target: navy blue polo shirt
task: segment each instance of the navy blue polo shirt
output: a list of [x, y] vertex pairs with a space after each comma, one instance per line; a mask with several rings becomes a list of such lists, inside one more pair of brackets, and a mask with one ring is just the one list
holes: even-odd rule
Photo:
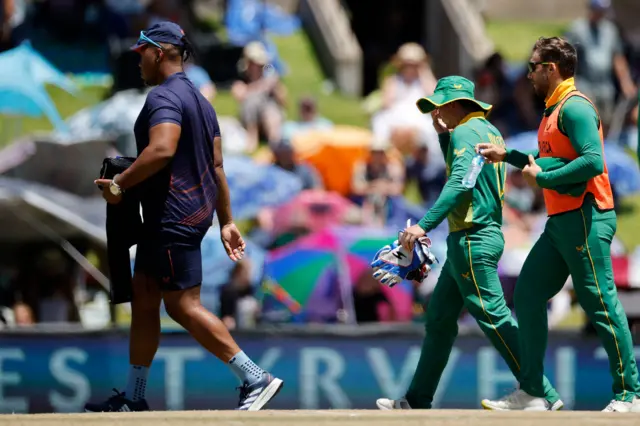
[[146, 238], [155, 243], [165, 245], [199, 246], [213, 219], [217, 194], [217, 186], [214, 172], [213, 139], [221, 134], [215, 111], [211, 104], [206, 100], [187, 77], [183, 71], [172, 75], [163, 83], [150, 92], [134, 126], [138, 155], [149, 145], [149, 130], [160, 123], [173, 123], [181, 126], [181, 133], [176, 152], [171, 162], [162, 170], [141, 184], [140, 193]]

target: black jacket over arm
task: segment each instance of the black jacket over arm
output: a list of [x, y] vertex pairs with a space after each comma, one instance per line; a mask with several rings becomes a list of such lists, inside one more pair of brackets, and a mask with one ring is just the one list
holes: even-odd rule
[[[118, 205], [107, 204], [107, 215], [106, 224], [107, 244], [108, 266], [110, 278], [110, 298], [111, 304], [126, 303], [132, 301], [132, 277], [129, 248], [138, 243], [142, 230], [142, 220], [140, 214], [140, 204], [139, 197], [134, 188], [123, 193], [122, 201]], [[105, 158], [100, 175], [105, 179], [111, 179], [128, 168], [136, 158], [124, 157]]]

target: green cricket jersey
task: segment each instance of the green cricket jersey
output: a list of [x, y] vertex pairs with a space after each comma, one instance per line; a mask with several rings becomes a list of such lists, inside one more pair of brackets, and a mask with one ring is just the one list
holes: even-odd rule
[[470, 228], [474, 225], [502, 225], [502, 210], [506, 179], [506, 163], [484, 164], [474, 188], [469, 189], [462, 186], [462, 181], [470, 166], [473, 158], [476, 154], [475, 147], [478, 143], [492, 143], [504, 146], [504, 141], [499, 131], [486, 119], [482, 113], [474, 113], [466, 117], [452, 132], [439, 135], [440, 143], [446, 162], [447, 182], [434, 205], [420, 221], [419, 226], [427, 232], [438, 226], [447, 217], [450, 233]]

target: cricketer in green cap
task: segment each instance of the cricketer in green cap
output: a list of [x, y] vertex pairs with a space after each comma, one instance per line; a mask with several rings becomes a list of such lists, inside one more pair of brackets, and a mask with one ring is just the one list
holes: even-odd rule
[[[447, 182], [434, 205], [418, 224], [405, 229], [400, 238], [400, 244], [412, 250], [415, 240], [438, 226], [443, 220], [448, 219], [447, 257], [428, 305], [426, 319], [426, 334], [422, 345], [421, 356], [412, 381], [404, 397], [397, 400], [382, 398], [376, 402], [380, 409], [412, 408], [417, 409], [430, 408], [441, 376], [446, 366], [458, 332], [457, 322], [460, 313], [465, 307], [476, 320], [484, 333], [502, 357], [516, 378], [520, 377], [520, 353], [517, 326], [505, 301], [497, 270], [499, 260], [504, 250], [504, 238], [501, 230], [506, 172], [506, 163], [484, 164], [472, 189], [462, 184], [476, 154], [475, 146], [482, 142], [504, 146], [503, 138], [498, 130], [485, 118], [492, 106], [475, 99], [473, 82], [457, 75], [439, 79], [434, 95], [416, 101], [420, 112], [432, 114], [434, 126], [439, 135], [439, 142], [446, 161]], [[545, 397], [535, 409], [544, 410], [555, 410], [563, 406], [557, 393], [545, 378]]]
[[466, 100], [477, 104], [480, 109], [487, 113], [492, 109], [492, 105], [476, 100], [474, 93], [475, 86], [473, 82], [461, 76], [451, 76], [442, 78], [438, 82], [434, 94], [428, 97], [422, 98], [417, 101], [417, 106], [420, 111], [425, 114], [441, 107], [455, 101]]

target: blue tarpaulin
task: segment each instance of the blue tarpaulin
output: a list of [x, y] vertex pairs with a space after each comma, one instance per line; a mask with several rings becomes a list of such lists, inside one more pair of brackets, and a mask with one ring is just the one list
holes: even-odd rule
[[260, 37], [264, 32], [268, 32], [284, 36], [291, 35], [300, 28], [300, 21], [298, 17], [288, 14], [280, 8], [259, 0], [229, 0], [225, 22], [228, 34], [231, 42], [236, 44], [243, 45]]
[[249, 157], [231, 156], [224, 159], [224, 167], [230, 191], [233, 216], [237, 220], [252, 218], [263, 208], [276, 206], [291, 200], [301, 191], [302, 185], [300, 180], [297, 176], [274, 165], [260, 165]]
[[265, 47], [269, 55], [271, 63], [280, 75], [284, 74], [286, 69], [284, 63], [280, 60], [275, 44], [268, 38], [267, 33], [271, 33], [283, 36], [291, 35], [300, 28], [301, 24], [297, 16], [288, 14], [280, 8], [260, 0], [229, 0], [225, 19], [225, 23], [230, 42], [236, 45], [243, 46], [252, 41], [261, 41]]
[[26, 42], [15, 48], [0, 54], [0, 114], [35, 116], [46, 115], [55, 127], [59, 130], [64, 130], [66, 126], [46, 90], [46, 84], [55, 85], [72, 94], [77, 94], [77, 88], [71, 80], [53, 66], [36, 51], [32, 47], [30, 43]]

